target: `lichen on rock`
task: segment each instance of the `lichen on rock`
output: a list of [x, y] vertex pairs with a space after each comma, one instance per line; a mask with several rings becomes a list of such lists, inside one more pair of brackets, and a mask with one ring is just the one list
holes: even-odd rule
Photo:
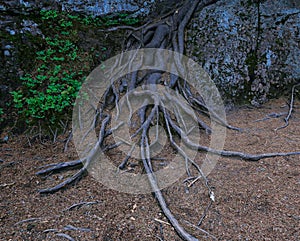
[[299, 47], [300, 15], [300, 7], [292, 1], [258, 1], [232, 0], [228, 1], [222, 0], [208, 7], [200, 12], [197, 12], [193, 21], [190, 25], [188, 43], [190, 51], [188, 54], [194, 56], [195, 60], [201, 63], [208, 72], [219, 88], [227, 102], [239, 104], [244, 103], [250, 103], [257, 105], [264, 103], [268, 99], [282, 94], [284, 89], [297, 82], [300, 78], [300, 51]]

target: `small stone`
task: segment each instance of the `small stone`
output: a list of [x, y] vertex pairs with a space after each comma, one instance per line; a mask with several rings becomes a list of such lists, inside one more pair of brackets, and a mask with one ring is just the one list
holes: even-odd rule
[[4, 56], [8, 57], [11, 56], [11, 53], [7, 50], [4, 51]]
[[0, 5], [0, 10], [2, 11], [6, 11], [7, 10], [5, 6], [4, 5]]
[[258, 173], [259, 172], [264, 172], [266, 169], [262, 167], [260, 167], [256, 169]]
[[10, 45], [7, 45], [3, 48], [7, 50], [14, 48]]
[[134, 204], [132, 209], [135, 210], [137, 208], [137, 204]]
[[7, 143], [9, 139], [9, 138], [10, 137], [6, 136], [2, 139], [4, 143]]
[[129, 227], [129, 231], [133, 231], [135, 228], [135, 226], [134, 225], [130, 225]]

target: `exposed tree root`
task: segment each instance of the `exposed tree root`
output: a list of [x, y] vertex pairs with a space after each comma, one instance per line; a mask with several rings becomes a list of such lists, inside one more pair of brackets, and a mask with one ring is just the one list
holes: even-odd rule
[[[154, 194], [163, 212], [180, 237], [185, 240], [190, 241], [198, 240], [184, 229], [169, 209], [159, 188], [153, 165], [154, 159], [151, 155], [151, 148], [159, 141], [159, 125], [165, 128], [169, 142], [176, 152], [182, 156], [186, 163], [186, 172], [189, 180], [193, 180], [190, 185], [194, 184], [197, 180], [202, 179], [207, 187], [210, 199], [214, 202], [214, 195], [209, 185], [206, 177], [197, 163], [193, 161], [182, 147], [178, 145], [176, 139], [180, 138], [186, 147], [196, 151], [206, 152], [226, 157], [240, 158], [247, 161], [257, 161], [261, 159], [279, 156], [299, 155], [300, 152], [278, 153], [248, 154], [241, 152], [219, 150], [197, 144], [190, 139], [189, 134], [194, 130], [188, 128], [181, 113], [194, 116], [177, 98], [166, 95], [166, 99], [174, 105], [171, 114], [152, 91], [144, 99], [138, 112], [133, 113], [131, 102], [128, 96], [124, 104], [129, 110], [128, 123], [134, 115], [138, 120], [138, 127], [132, 129], [131, 138], [137, 140], [135, 145], [132, 145], [125, 157], [118, 165], [119, 169], [124, 169], [128, 164], [133, 152], [139, 148], [141, 162], [147, 175]], [[73, 176], [53, 187], [40, 190], [39, 193], [53, 193], [76, 181], [86, 173], [93, 157], [99, 148], [104, 152], [126, 144], [129, 141], [120, 139], [120, 142], [109, 143], [109, 139], [114, 131], [122, 127], [125, 122], [121, 122], [116, 126], [109, 129], [112, 114], [111, 109], [116, 108], [116, 119], [121, 115], [123, 106], [118, 103], [125, 91], [129, 93], [139, 86], [150, 86], [160, 85], [167, 86], [183, 98], [198, 115], [194, 118], [197, 125], [192, 128], [203, 129], [209, 135], [212, 131], [211, 127], [203, 119], [210, 115], [218, 124], [230, 129], [239, 131], [240, 129], [229, 125], [218, 114], [211, 110], [185, 80], [171, 74], [166, 79], [163, 73], [154, 70], [135, 72], [114, 83], [106, 90], [99, 107], [92, 105], [91, 110], [94, 115], [94, 121], [82, 138], [82, 142], [95, 128], [100, 128], [97, 142], [83, 160], [78, 160], [49, 165], [35, 174], [44, 175], [59, 171], [63, 171], [70, 168], [81, 168]], [[144, 25], [138, 28], [126, 27], [129, 31], [125, 40], [124, 50], [132, 50], [140, 48], [154, 48], [169, 49], [184, 54], [184, 36], [186, 27], [196, 9], [200, 10], [207, 6], [216, 2], [212, 0], [187, 0], [183, 6], [165, 15], [156, 21]], [[149, 140], [149, 129], [154, 126], [156, 135], [154, 140]], [[196, 176], [191, 175], [190, 167], [197, 172]], [[133, 60], [129, 60], [126, 68], [131, 65]], [[205, 234], [211, 236], [207, 232], [201, 229]], [[118, 29], [126, 29], [123, 25]], [[79, 129], [82, 124], [79, 120]]]
[[60, 171], [68, 168], [72, 168], [81, 165], [82, 167], [82, 161], [80, 160], [75, 160], [73, 161], [65, 162], [53, 164], [50, 164], [42, 167], [42, 168], [47, 167], [49, 168], [45, 169], [44, 169], [40, 171], [36, 172], [36, 175], [43, 175], [51, 173], [56, 171]]
[[66, 239], [70, 241], [74, 241], [76, 240], [69, 235], [64, 233], [57, 233], [56, 236], [65, 238]]
[[98, 201], [95, 201], [91, 202], [82, 202], [75, 204], [72, 205], [63, 211], [68, 211], [72, 210], [76, 208], [78, 209], [83, 206], [87, 206], [95, 204], [96, 204], [100, 203]]
[[295, 88], [299, 86], [300, 86], [300, 83], [295, 85], [292, 88], [291, 95], [291, 99], [289, 105], [289, 110], [287, 116], [284, 118], [285, 124], [275, 129], [275, 131], [285, 128], [289, 125], [289, 120], [292, 114], [293, 110], [295, 95]]

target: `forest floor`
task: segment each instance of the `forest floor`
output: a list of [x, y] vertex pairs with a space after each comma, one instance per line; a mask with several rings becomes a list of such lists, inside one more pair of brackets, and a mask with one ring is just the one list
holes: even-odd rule
[[[44, 178], [34, 175], [40, 166], [52, 163], [77, 159], [75, 147], [71, 143], [67, 151], [63, 153], [64, 143], [59, 142], [61, 136], [56, 143], [28, 143], [27, 138], [23, 136], [11, 136], [9, 142], [0, 145], [0, 240], [72, 240], [96, 240], [111, 241], [124, 240], [128, 241], [141, 240], [145, 241], [160, 240], [170, 241], [181, 240], [165, 218], [153, 195], [149, 194], [137, 195], [123, 193], [108, 189], [88, 175], [73, 186], [53, 194], [41, 195], [36, 190], [52, 186], [70, 175], [74, 170], [59, 173]], [[293, 241], [300, 240], [300, 156], [291, 156], [265, 159], [258, 162], [246, 162], [238, 159], [220, 158], [216, 166], [208, 177], [215, 194], [215, 200], [208, 210], [200, 228], [206, 231], [218, 240], [286, 240]], [[225, 149], [254, 153], [295, 151], [300, 149], [300, 102], [296, 103], [289, 126], [284, 129], [273, 131], [284, 123], [284, 116], [256, 122], [255, 120], [264, 118], [269, 114], [287, 112], [286, 99], [271, 100], [260, 108], [241, 107], [228, 113], [227, 118], [229, 124], [243, 128], [245, 132], [227, 131]], [[183, 182], [179, 181], [162, 191], [171, 210], [185, 228], [200, 240], [214, 240], [214, 238], [195, 228], [186, 222], [197, 224], [210, 201], [205, 186], [196, 183], [186, 192]], [[92, 202], [88, 205], [70, 207], [81, 202]]]

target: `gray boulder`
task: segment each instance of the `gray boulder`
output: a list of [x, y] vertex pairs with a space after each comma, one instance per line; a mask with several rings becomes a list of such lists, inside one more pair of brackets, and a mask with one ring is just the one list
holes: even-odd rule
[[274, 1], [270, 0], [262, 1], [236, 0], [222, 0], [217, 3], [206, 8], [196, 14], [190, 26], [188, 41], [188, 55], [193, 56], [197, 62], [200, 62], [204, 68], [210, 75], [227, 101], [238, 103], [246, 102], [258, 105], [264, 102], [269, 98], [282, 94], [284, 89], [300, 81], [300, 4], [295, 1]]
[[8, 0], [0, 4], [0, 11], [9, 11], [15, 13], [24, 14], [28, 13], [32, 11], [43, 9], [51, 9], [56, 8], [61, 10], [70, 12], [74, 13], [78, 13], [88, 15], [98, 16], [115, 13], [126, 12], [137, 16], [142, 15], [147, 15], [153, 7], [155, 0], [141, 1], [143, 0], [77, 0], [41, 0], [43, 1], [29, 0], [26, 1], [22, 0]]

